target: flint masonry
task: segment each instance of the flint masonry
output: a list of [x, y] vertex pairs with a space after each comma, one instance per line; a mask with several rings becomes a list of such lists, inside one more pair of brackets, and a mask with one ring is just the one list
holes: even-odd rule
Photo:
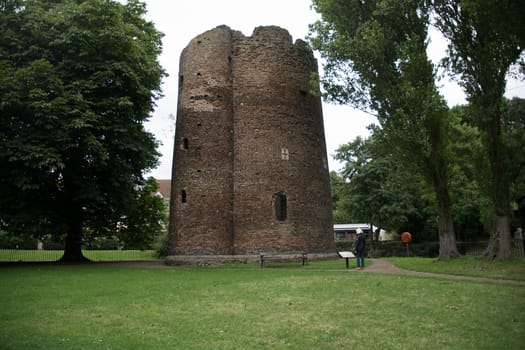
[[311, 252], [328, 252], [334, 249], [329, 177], [320, 97], [311, 94], [311, 73], [317, 71], [317, 63], [310, 49], [299, 39], [294, 44], [287, 30], [272, 26], [256, 28], [250, 37], [221, 25], [194, 38], [183, 51], [180, 58], [179, 89], [171, 194], [169, 238], [170, 255], [234, 255], [253, 254], [262, 250], [280, 252], [299, 250]]

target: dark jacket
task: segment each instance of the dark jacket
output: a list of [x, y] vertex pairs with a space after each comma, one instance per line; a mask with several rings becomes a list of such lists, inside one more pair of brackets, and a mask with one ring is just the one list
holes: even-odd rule
[[357, 254], [361, 254], [365, 252], [365, 248], [366, 244], [364, 235], [358, 235], [355, 246], [355, 249]]

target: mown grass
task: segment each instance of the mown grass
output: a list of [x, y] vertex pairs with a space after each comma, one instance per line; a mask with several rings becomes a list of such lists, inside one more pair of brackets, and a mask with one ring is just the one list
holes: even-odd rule
[[[83, 250], [83, 255], [94, 261], [154, 261], [159, 259], [156, 255], [156, 251], [152, 250]], [[61, 258], [63, 254], [63, 250], [33, 250], [11, 249], [0, 249], [0, 262], [43, 262], [47, 261], [49, 262], [56, 261]]]
[[[339, 269], [317, 269], [312, 262], [307, 268], [280, 266], [262, 269], [254, 267], [136, 268], [94, 265], [82, 266], [35, 265], [0, 268], [0, 343], [3, 349], [521, 349], [525, 341], [525, 288], [520, 286], [391, 275], [375, 274]], [[345, 266], [342, 260], [323, 263], [331, 263]]]
[[430, 258], [389, 258], [388, 260], [392, 262], [397, 267], [409, 270], [425, 272], [470, 276], [494, 278], [498, 279], [525, 280], [525, 258], [516, 258], [505, 261], [491, 261], [484, 257], [463, 256], [459, 258], [441, 262], [436, 259]]

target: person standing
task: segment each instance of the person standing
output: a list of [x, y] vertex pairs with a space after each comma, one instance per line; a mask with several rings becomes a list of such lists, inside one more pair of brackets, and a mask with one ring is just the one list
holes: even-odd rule
[[365, 238], [363, 234], [363, 232], [359, 227], [356, 231], [357, 235], [357, 239], [355, 244], [355, 248], [357, 260], [357, 268], [355, 269], [362, 270], [364, 269], [364, 259], [366, 244]]

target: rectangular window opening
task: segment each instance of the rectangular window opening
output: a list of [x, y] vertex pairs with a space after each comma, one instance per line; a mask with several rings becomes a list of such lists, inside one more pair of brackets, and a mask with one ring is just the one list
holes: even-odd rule
[[282, 221], [286, 220], [287, 216], [287, 198], [285, 194], [283, 193], [277, 193], [274, 197], [274, 201], [275, 217], [277, 220]]

